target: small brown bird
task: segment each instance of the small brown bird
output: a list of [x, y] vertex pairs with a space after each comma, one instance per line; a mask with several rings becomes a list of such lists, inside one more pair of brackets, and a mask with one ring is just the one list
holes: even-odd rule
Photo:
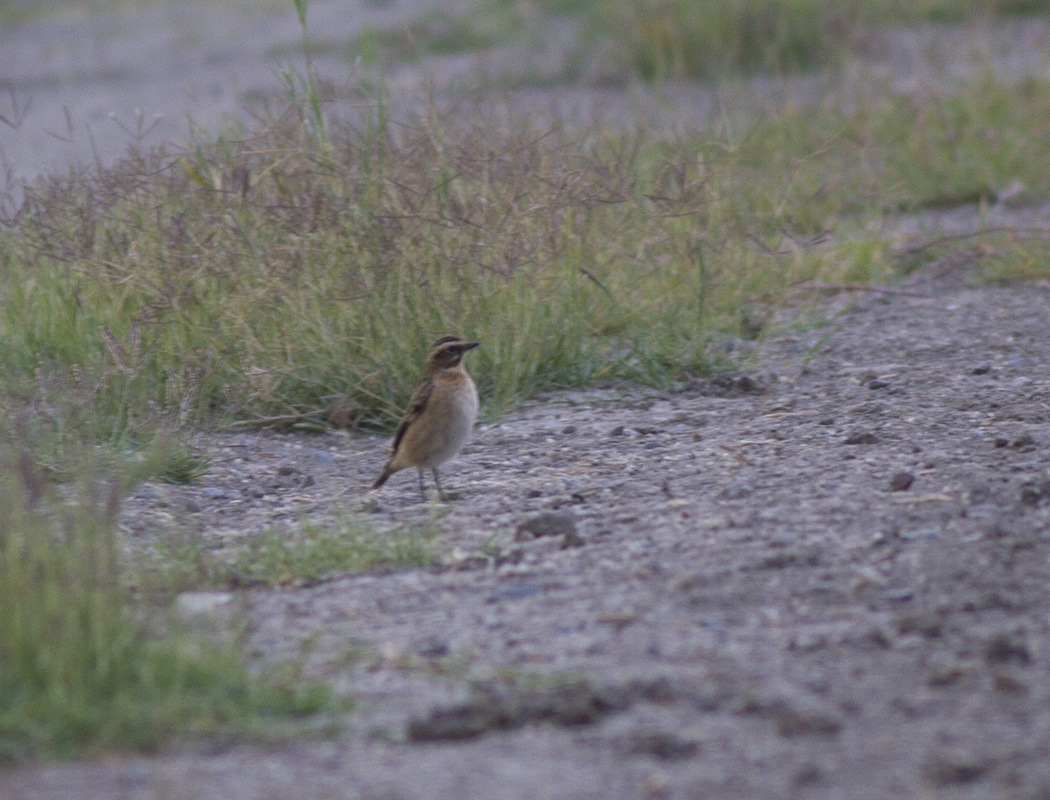
[[422, 379], [414, 392], [394, 438], [392, 454], [382, 472], [371, 488], [378, 489], [397, 471], [410, 467], [418, 468], [421, 492], [426, 499], [424, 469], [431, 468], [440, 498], [446, 499], [439, 480], [437, 467], [457, 455], [469, 439], [477, 414], [479, 403], [476, 386], [461, 363], [465, 353], [478, 346], [479, 342], [467, 342], [456, 336], [446, 336], [437, 340], [429, 349]]

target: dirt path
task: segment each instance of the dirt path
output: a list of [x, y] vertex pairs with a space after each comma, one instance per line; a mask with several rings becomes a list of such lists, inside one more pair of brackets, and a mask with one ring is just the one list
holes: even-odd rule
[[[0, 798], [164, 798], [333, 797], [521, 798], [1046, 797], [1050, 782], [1050, 286], [977, 287], [951, 276], [911, 284], [914, 294], [866, 293], [821, 327], [768, 341], [756, 369], [741, 381], [702, 381], [672, 395], [624, 388], [547, 397], [479, 431], [474, 442], [446, 473], [463, 497], [445, 507], [423, 506], [411, 475], [390, 482], [372, 513], [379, 524], [435, 515], [444, 567], [345, 577], [302, 589], [247, 592], [251, 657], [267, 659], [308, 651], [307, 669], [362, 700], [345, 740], [22, 768], [3, 777]], [[147, 486], [129, 512], [129, 524], [149, 513], [177, 513], [193, 502], [200, 535], [217, 546], [229, 530], [260, 528], [303, 506], [314, 516], [362, 507], [363, 489], [384, 459], [383, 441], [334, 435], [222, 437], [214, 445], [242, 458], [218, 465], [200, 487]], [[520, 524], [547, 510], [561, 515], [551, 525], [575, 525], [575, 535], [516, 536]]]

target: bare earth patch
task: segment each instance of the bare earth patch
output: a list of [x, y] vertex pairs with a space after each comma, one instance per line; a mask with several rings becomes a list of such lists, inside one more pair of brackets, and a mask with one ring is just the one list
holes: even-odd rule
[[51, 767], [25, 766], [3, 775], [1, 796], [22, 798], [475, 797], [1043, 797], [1050, 789], [1050, 344], [1046, 332], [1050, 285], [980, 286], [952, 275], [911, 282], [911, 293], [874, 292], [828, 306], [829, 324], [767, 341], [747, 378], [701, 380], [672, 395], [625, 388], [548, 396], [478, 431], [473, 444], [445, 471], [459, 501], [422, 505], [413, 474], [399, 475], [369, 505], [365, 488], [386, 457], [383, 440], [356, 436], [230, 435], [214, 439], [215, 465], [200, 487], [143, 486], [126, 514], [128, 535], [144, 538], [178, 531], [218, 550], [271, 526], [364, 513], [378, 526], [423, 522], [436, 528], [440, 566], [337, 577], [309, 587], [244, 590], [231, 604], [247, 623], [246, 651], [256, 661], [302, 655], [307, 670], [360, 700], [343, 739], [276, 746], [199, 746], [153, 757], [119, 757]]

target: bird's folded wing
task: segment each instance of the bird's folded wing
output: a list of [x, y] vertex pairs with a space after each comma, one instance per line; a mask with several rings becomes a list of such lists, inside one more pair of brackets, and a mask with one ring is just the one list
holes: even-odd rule
[[434, 390], [434, 381], [426, 380], [415, 391], [409, 403], [408, 407], [396, 432], [393, 444], [393, 451], [396, 452], [406, 432], [413, 422], [421, 416]]

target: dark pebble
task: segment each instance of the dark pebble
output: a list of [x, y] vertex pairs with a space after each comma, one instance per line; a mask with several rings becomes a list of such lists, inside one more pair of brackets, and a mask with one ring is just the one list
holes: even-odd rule
[[628, 752], [632, 754], [651, 756], [660, 760], [673, 761], [691, 758], [698, 754], [700, 746], [696, 741], [685, 739], [671, 732], [640, 732], [631, 735], [626, 745]]
[[515, 540], [519, 541], [548, 536], [565, 536], [576, 532], [575, 517], [571, 511], [546, 511], [529, 518], [518, 525], [515, 535]]
[[981, 375], [989, 373], [991, 370], [992, 366], [990, 361], [985, 361], [975, 366], [972, 370], [972, 374], [977, 375]]
[[581, 547], [585, 544], [585, 540], [574, 530], [565, 533], [562, 541], [561, 548], [566, 549]]
[[965, 674], [965, 670], [959, 663], [953, 662], [948, 663], [936, 666], [930, 671], [927, 677], [927, 685], [933, 688], [943, 688], [956, 684]]
[[810, 763], [800, 765], [792, 776], [792, 784], [799, 788], [816, 785], [822, 783], [824, 779], [824, 775], [821, 769], [816, 764]]
[[614, 437], [623, 436], [625, 429], [623, 425], [619, 425], [610, 430], [608, 434], [610, 437]]
[[754, 492], [753, 485], [745, 481], [736, 481], [725, 487], [721, 495], [727, 499], [744, 499], [751, 496]]
[[871, 390], [876, 390], [890, 387], [892, 385], [890, 381], [888, 381], [881, 379], [873, 379], [868, 382], [868, 388]]
[[842, 721], [837, 717], [822, 711], [797, 709], [788, 707], [777, 712], [775, 718], [775, 724], [777, 732], [781, 737], [790, 738], [806, 735], [817, 736], [829, 736], [838, 734], [842, 727]]
[[898, 471], [891, 476], [890, 485], [890, 491], [907, 491], [914, 483], [915, 477], [912, 473], [905, 471]]
[[1030, 435], [1032, 434], [1025, 433], [1016, 438], [1010, 445], [1013, 448], [1027, 451], [1034, 450], [1036, 446], [1035, 439]]
[[902, 617], [895, 621], [895, 625], [897, 632], [902, 635], [917, 634], [929, 639], [939, 638], [943, 632], [943, 622], [937, 614], [916, 614]]
[[1001, 633], [992, 637], [985, 646], [984, 655], [986, 662], [995, 664], [1014, 663], [1025, 665], [1030, 664], [1032, 657], [1023, 635], [1015, 633]]
[[879, 439], [876, 433], [869, 431], [854, 431], [844, 440], [844, 444], [848, 445], [871, 444], [877, 443]]
[[927, 780], [936, 786], [960, 785], [974, 782], [978, 780], [988, 772], [990, 765], [986, 762], [970, 758], [953, 756], [935, 758], [925, 763], [922, 768], [922, 772]]
[[1029, 691], [1028, 685], [1026, 683], [1015, 676], [1007, 674], [999, 674], [994, 676], [993, 683], [993, 688], [997, 693], [1014, 696], [1020, 696], [1027, 695]]
[[1027, 505], [1037, 505], [1045, 499], [1050, 499], [1050, 481], [1042, 482], [1026, 482], [1020, 487], [1019, 494], [1019, 499], [1022, 504]]

